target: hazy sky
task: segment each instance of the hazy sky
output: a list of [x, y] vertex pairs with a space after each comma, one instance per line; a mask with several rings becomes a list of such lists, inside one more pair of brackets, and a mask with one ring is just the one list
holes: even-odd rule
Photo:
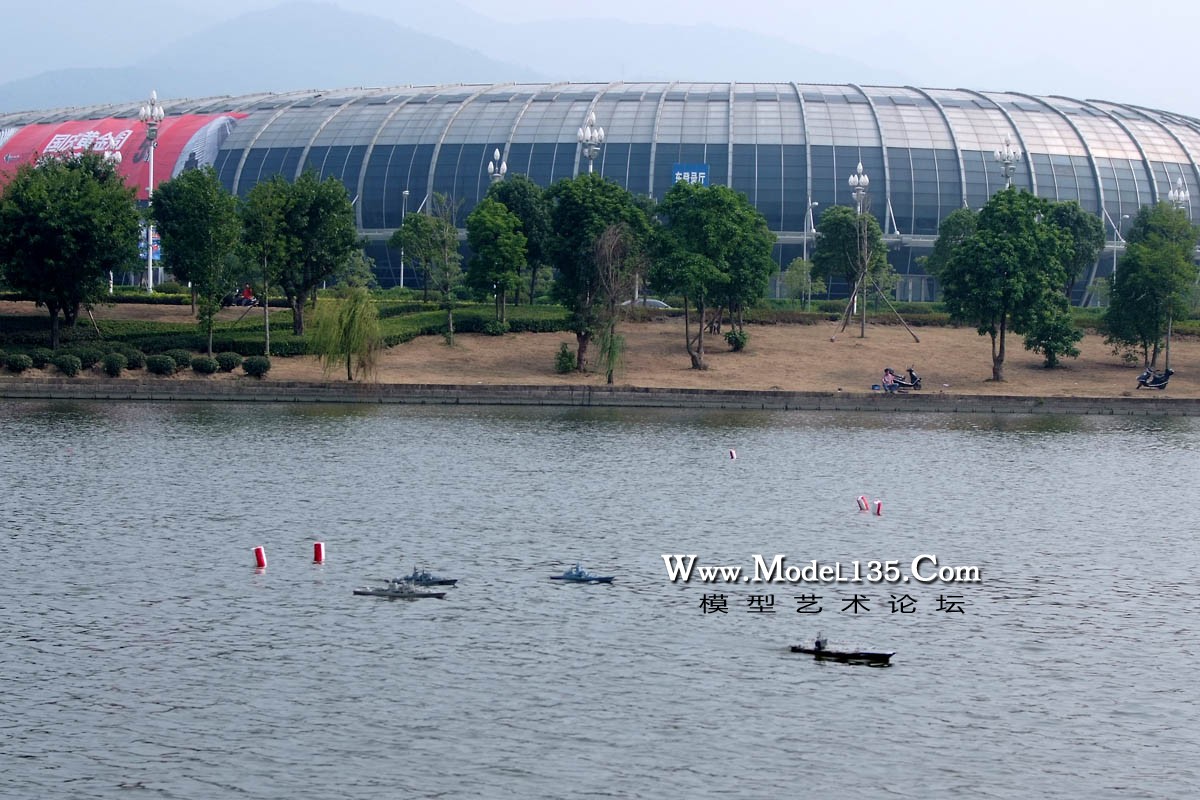
[[1183, 0], [1145, 0], [1135, 3], [1112, 0], [1007, 0], [1001, 3], [951, 2], [947, 0], [857, 0], [847, 3], [776, 0], [604, 0], [588, 4], [543, 0], [458, 0], [478, 12], [511, 22], [550, 18], [606, 16], [651, 23], [708, 23], [743, 28], [787, 39], [833, 55], [844, 54], [862, 62], [892, 65], [922, 86], [1024, 91], [1037, 94], [1060, 94], [1135, 103], [1200, 116], [1200, 88], [1197, 84], [1195, 51], [1200, 44], [1200, 4]]
[[[1200, 117], [1200, 97], [1193, 54], [1200, 43], [1200, 3], [1177, 0], [1088, 0], [1010, 0], [988, 4], [946, 0], [857, 0], [847, 3], [782, 0], [601, 0], [588, 4], [544, 0], [336, 0], [325, 0], [350, 10], [377, 15], [455, 40], [455, 26], [465, 25], [462, 6], [498, 21], [494, 36], [503, 38], [505, 24], [521, 24], [532, 20], [605, 17], [647, 23], [736, 27], [791, 41], [827, 55], [841, 82], [860, 81], [858, 63], [886, 69], [917, 86], [1019, 91], [1128, 102]], [[156, 35], [147, 36], [137, 21], [148, 7], [143, 0], [109, 0], [104, 13], [89, 13], [98, 7], [82, 0], [64, 0], [53, 14], [36, 5], [18, 4], [3, 14], [10, 36], [7, 51], [0, 51], [0, 81], [62, 67], [121, 66], [119, 52], [131, 62], [137, 53], [152, 54], [168, 32], [178, 36], [241, 13], [280, 5], [287, 0], [159, 0], [154, 6]], [[581, 23], [579, 57], [594, 64], [597, 75], [620, 77], [621, 42], [589, 41]], [[52, 47], [64, 26], [80, 26], [87, 32], [66, 50]], [[779, 81], [819, 80], [781, 70]], [[744, 76], [730, 75], [715, 79], [744, 80]], [[269, 42], [264, 42], [264, 57], [269, 58]]]

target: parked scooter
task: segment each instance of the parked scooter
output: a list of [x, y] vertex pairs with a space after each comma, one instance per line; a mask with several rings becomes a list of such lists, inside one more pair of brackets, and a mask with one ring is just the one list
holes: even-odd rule
[[895, 385], [901, 389], [908, 389], [921, 390], [921, 377], [917, 374], [912, 365], [906, 369], [907, 375], [907, 380], [898, 376], [894, 376]]
[[1148, 366], [1137, 379], [1137, 388], [1165, 389], [1171, 376], [1175, 373], [1170, 367], [1163, 372], [1157, 372]]

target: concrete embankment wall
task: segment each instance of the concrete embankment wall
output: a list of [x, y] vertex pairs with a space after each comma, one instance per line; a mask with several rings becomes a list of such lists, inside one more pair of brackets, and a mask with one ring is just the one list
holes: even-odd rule
[[990, 396], [916, 392], [900, 395], [854, 392], [805, 392], [650, 388], [591, 386], [455, 385], [344, 383], [303, 383], [239, 378], [235, 380], [171, 379], [99, 380], [14, 378], [0, 381], [0, 399], [38, 399], [144, 401], [314, 403], [587, 406], [884, 412], [917, 412], [1200, 416], [1200, 399], [1174, 399], [1159, 393], [1110, 398]]

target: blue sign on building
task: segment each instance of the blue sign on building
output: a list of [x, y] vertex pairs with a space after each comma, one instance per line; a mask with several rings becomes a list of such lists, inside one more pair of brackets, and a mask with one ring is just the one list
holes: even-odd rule
[[684, 164], [676, 163], [673, 169], [673, 182], [685, 182], [707, 186], [709, 185], [709, 168], [708, 164]]

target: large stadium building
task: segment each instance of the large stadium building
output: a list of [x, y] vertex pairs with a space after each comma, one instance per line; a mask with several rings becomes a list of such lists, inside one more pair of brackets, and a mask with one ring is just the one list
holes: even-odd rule
[[[854, 205], [848, 178], [860, 163], [870, 180], [869, 207], [885, 232], [893, 265], [903, 277], [896, 293], [901, 299], [932, 300], [937, 288], [916, 260], [932, 246], [941, 219], [958, 207], [980, 208], [1006, 181], [995, 152], [1007, 143], [1022, 154], [1012, 165], [1012, 183], [1047, 199], [1076, 201], [1103, 220], [1108, 244], [1098, 263], [1075, 287], [1074, 302], [1094, 303], [1093, 280], [1111, 273], [1129, 218], [1179, 185], [1200, 200], [1200, 121], [1178, 114], [1112, 102], [957, 89], [785, 83], [508, 84], [350, 89], [163, 101], [166, 116], [159, 129], [154, 182], [168, 179], [190, 166], [212, 164], [226, 188], [242, 196], [258, 182], [278, 173], [292, 180], [306, 168], [340, 179], [347, 187], [382, 285], [413, 284], [417, 276], [401, 273], [400, 254], [385, 247], [390, 234], [435, 191], [455, 198], [464, 218], [489, 188], [489, 165], [498, 149], [509, 174], [524, 173], [542, 186], [593, 169], [638, 194], [659, 198], [679, 179], [727, 185], [747, 195], [779, 238], [775, 256], [781, 267], [810, 249], [819, 212], [835, 204]], [[122, 151], [121, 169], [144, 197], [149, 183], [147, 127], [136, 120], [141, 103], [0, 114], [0, 174], [43, 154], [89, 149]], [[591, 112], [606, 139], [591, 164], [576, 134]]]

